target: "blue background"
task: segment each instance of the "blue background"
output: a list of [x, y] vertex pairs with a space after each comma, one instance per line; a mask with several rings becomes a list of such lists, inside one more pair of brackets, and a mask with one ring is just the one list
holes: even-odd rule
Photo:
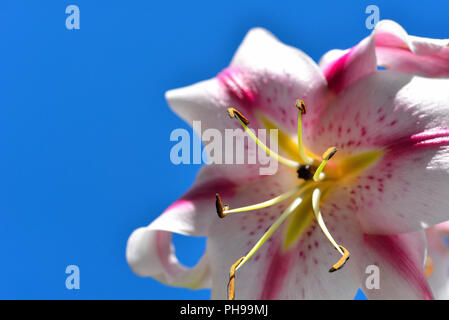
[[[126, 241], [133, 229], [148, 224], [190, 186], [200, 165], [172, 165], [168, 154], [173, 143], [168, 140], [172, 129], [189, 127], [170, 111], [164, 99], [164, 91], [212, 77], [226, 66], [247, 31], [254, 26], [264, 26], [286, 43], [300, 48], [317, 61], [329, 49], [350, 47], [369, 34], [365, 26], [365, 7], [371, 3], [379, 6], [381, 19], [395, 19], [411, 34], [439, 38], [449, 37], [448, 2], [376, 1], [191, 1], [167, 2], [141, 1], [33, 1], [3, 0], [0, 4], [0, 167], [0, 298], [7, 299], [92, 299], [209, 299], [210, 290], [195, 291], [167, 287], [151, 279], [137, 277], [130, 271], [125, 258]], [[205, 249], [205, 240], [175, 236], [175, 243], [180, 260], [187, 265], [194, 265]], [[81, 272], [81, 290], [67, 290], [65, 268], [71, 264], [79, 265]], [[71, 4], [79, 6], [81, 13], [81, 30], [67, 30], [65, 7]]]

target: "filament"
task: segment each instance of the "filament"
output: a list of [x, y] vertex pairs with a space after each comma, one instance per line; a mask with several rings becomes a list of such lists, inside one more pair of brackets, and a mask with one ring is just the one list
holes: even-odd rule
[[268, 148], [265, 144], [260, 141], [257, 137], [247, 126], [249, 122], [240, 112], [233, 108], [228, 108], [228, 114], [233, 118], [237, 118], [241, 124], [245, 131], [261, 149], [265, 151], [267, 155], [275, 159], [281, 163], [290, 167], [297, 168], [300, 164], [297, 162], [286, 158], [280, 155]]

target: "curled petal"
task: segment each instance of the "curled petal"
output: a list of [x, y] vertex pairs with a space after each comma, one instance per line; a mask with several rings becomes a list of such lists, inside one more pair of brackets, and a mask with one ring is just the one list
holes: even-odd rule
[[217, 179], [217, 173], [214, 167], [210, 166], [202, 169], [194, 186], [183, 196], [168, 208], [154, 221], [148, 227], [139, 228], [132, 233], [127, 243], [126, 254], [127, 260], [132, 270], [137, 274], [143, 276], [151, 276], [165, 283], [176, 286], [184, 286], [195, 288], [210, 286], [209, 278], [210, 276], [208, 255], [206, 253], [195, 268], [190, 269], [180, 264], [175, 255], [174, 247], [171, 241], [171, 233], [174, 232], [185, 235], [205, 236], [217, 218], [214, 205], [215, 193], [218, 192], [228, 199], [232, 197], [235, 191], [235, 184], [229, 180], [223, 179]]
[[377, 71], [377, 65], [374, 41], [374, 36], [370, 36], [362, 41], [357, 45], [350, 49], [346, 50], [333, 50], [327, 53], [320, 61], [320, 65], [327, 80], [328, 88], [335, 93], [338, 93], [363, 77]]
[[[238, 185], [233, 181], [220, 177], [220, 170], [215, 166], [205, 166], [201, 171], [193, 187], [183, 196], [168, 208], [154, 221], [148, 226], [135, 230], [129, 238], [126, 253], [128, 262], [132, 270], [137, 274], [143, 276], [151, 276], [165, 283], [176, 286], [187, 286], [193, 288], [198, 288], [206, 286], [210, 287], [211, 267], [211, 257], [209, 245], [206, 253], [195, 267], [191, 269], [187, 268], [179, 263], [175, 255], [174, 248], [171, 242], [171, 233], [196, 236], [211, 236], [214, 232], [216, 225], [226, 225], [227, 221], [233, 219], [232, 215], [222, 219], [217, 218], [215, 203], [216, 193], [220, 194], [224, 201], [234, 207], [241, 206], [256, 202], [260, 199], [265, 200], [290, 189], [298, 180], [289, 168], [281, 169], [276, 175], [263, 177], [256, 181]], [[257, 190], [247, 193], [247, 185], [257, 186]], [[260, 187], [265, 184], [270, 187]], [[282, 185], [277, 181], [283, 181]]]
[[386, 67], [388, 69], [428, 77], [449, 77], [449, 39], [434, 39], [412, 36], [408, 35], [406, 31], [397, 23], [389, 20], [385, 20], [378, 23], [375, 30], [375, 35], [376, 53], [379, 65]]
[[147, 227], [136, 229], [132, 234], [128, 241], [126, 254], [127, 260], [132, 270], [138, 275], [148, 277], [152, 277], [162, 282], [173, 286], [188, 287], [194, 289], [208, 287], [210, 286], [210, 274], [208, 257], [206, 253], [194, 268], [188, 268], [180, 264], [176, 257], [173, 246], [171, 242], [171, 233], [163, 231], [153, 230]]
[[[361, 43], [350, 49], [344, 50], [331, 50], [322, 57], [319, 64], [329, 83], [330, 88], [337, 92], [362, 76], [375, 71], [376, 64], [373, 69], [372, 61], [377, 61], [377, 65], [384, 67], [390, 70], [399, 71], [404, 73], [437, 78], [449, 76], [449, 39], [434, 39], [412, 36], [408, 35], [406, 31], [396, 22], [389, 20], [383, 20], [377, 24], [375, 29], [371, 35], [363, 40]], [[353, 65], [357, 66], [357, 61], [368, 63], [364, 65], [360, 63], [357, 68], [350, 66]], [[375, 55], [372, 47], [375, 43]], [[371, 46], [367, 46], [368, 42]]]

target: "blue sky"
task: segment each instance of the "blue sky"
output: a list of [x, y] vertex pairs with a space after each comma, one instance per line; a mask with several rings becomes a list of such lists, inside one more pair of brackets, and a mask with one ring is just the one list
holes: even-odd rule
[[[190, 186], [200, 165], [175, 166], [170, 161], [170, 131], [189, 127], [169, 110], [164, 98], [165, 90], [194, 83], [214, 76], [228, 64], [235, 50], [249, 29], [258, 26], [266, 28], [286, 43], [301, 48], [316, 61], [329, 49], [350, 47], [369, 34], [365, 24], [367, 4], [379, 6], [381, 19], [396, 19], [410, 34], [439, 38], [449, 38], [448, 4], [441, 1], [337, 1], [159, 1], [38, 1], [3, 0], [0, 6], [0, 173], [0, 249], [2, 256], [0, 267], [0, 299], [209, 299], [209, 290], [194, 291], [167, 287], [152, 279], [136, 277], [130, 270], [125, 259], [126, 240], [134, 228], [148, 224]], [[175, 243], [180, 260], [187, 265], [194, 265], [205, 249], [205, 240], [175, 236]], [[67, 290], [65, 268], [73, 264], [79, 266], [81, 275], [80, 290]], [[65, 8], [73, 3], [80, 8], [80, 30], [67, 30]]]

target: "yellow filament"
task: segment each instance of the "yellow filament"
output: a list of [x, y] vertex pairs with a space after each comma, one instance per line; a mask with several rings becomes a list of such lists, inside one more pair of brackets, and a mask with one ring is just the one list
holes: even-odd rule
[[299, 165], [299, 163], [295, 161], [286, 158], [278, 154], [270, 149], [258, 139], [256, 135], [248, 128], [244, 120], [241, 117], [241, 114], [233, 108], [229, 108], [228, 111], [229, 115], [238, 119], [245, 131], [255, 142], [261, 149], [265, 151], [268, 156], [270, 156], [275, 159], [279, 162], [283, 164], [293, 168], [297, 168]]
[[249, 252], [239, 264], [236, 268], [236, 271], [240, 269], [249, 259], [266, 241], [290, 214], [295, 211], [295, 210], [302, 202], [302, 198], [297, 197], [291, 204], [290, 204], [288, 208], [284, 210], [284, 211], [281, 215], [265, 233]]
[[304, 163], [309, 165], [313, 164], [314, 160], [314, 159], [309, 157], [306, 153], [303, 145], [302, 138], [302, 115], [306, 113], [305, 109], [306, 110], [304, 102], [301, 100], [297, 100], [296, 105], [299, 110], [298, 121], [298, 130], [297, 134], [298, 138], [298, 146], [300, 158]]
[[322, 178], [321, 174], [327, 162], [327, 160], [323, 160], [315, 172], [313, 178], [314, 181], [316, 182], [322, 179], [323, 177]]
[[234, 209], [226, 210], [223, 211], [224, 215], [230, 214], [231, 213], [235, 213], [249, 211], [265, 208], [274, 205], [283, 201], [289, 198], [294, 195], [294, 194], [299, 192], [302, 186], [301, 185], [296, 187], [291, 190], [284, 193], [276, 197], [261, 203]]
[[323, 232], [328, 239], [334, 247], [338, 250], [341, 255], [345, 254], [333, 238], [329, 231], [328, 230], [325, 224], [320, 211], [320, 207], [319, 203], [320, 203], [321, 192], [319, 188], [317, 188], [313, 191], [312, 198], [312, 208], [318, 223]]
[[323, 177], [321, 174], [328, 160], [329, 160], [334, 156], [337, 151], [338, 150], [334, 147], [331, 147], [324, 153], [322, 157], [323, 159], [321, 163], [315, 172], [313, 178], [314, 181], [316, 182], [324, 178]]

